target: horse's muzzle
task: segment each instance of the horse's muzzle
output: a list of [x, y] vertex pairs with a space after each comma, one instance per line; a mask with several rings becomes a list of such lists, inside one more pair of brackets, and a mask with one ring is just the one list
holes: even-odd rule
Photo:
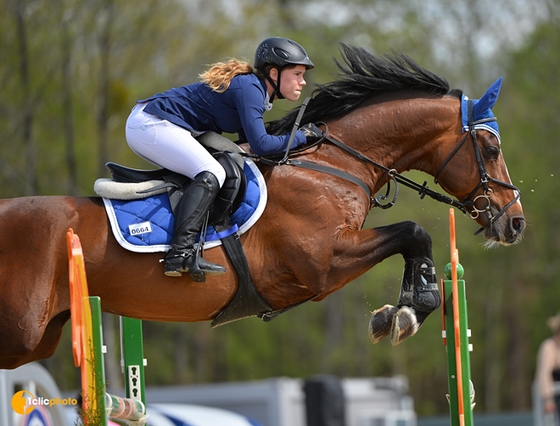
[[484, 229], [484, 237], [489, 241], [504, 245], [510, 245], [519, 243], [522, 239], [522, 235], [526, 226], [526, 222], [524, 216], [520, 214], [512, 216], [506, 214], [494, 221]]

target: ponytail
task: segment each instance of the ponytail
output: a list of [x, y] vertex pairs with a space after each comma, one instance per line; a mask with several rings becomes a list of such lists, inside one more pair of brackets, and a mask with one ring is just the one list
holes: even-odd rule
[[249, 74], [254, 72], [252, 65], [245, 61], [241, 61], [236, 59], [231, 59], [226, 62], [219, 62], [212, 65], [211, 68], [199, 75], [202, 81], [215, 91], [219, 93], [225, 92], [228, 88], [233, 77], [244, 74]]

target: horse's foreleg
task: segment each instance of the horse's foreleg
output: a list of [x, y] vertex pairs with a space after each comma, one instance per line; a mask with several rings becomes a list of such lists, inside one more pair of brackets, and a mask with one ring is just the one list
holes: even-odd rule
[[[340, 234], [333, 249], [335, 256], [330, 262], [330, 269], [321, 276], [320, 269], [307, 267], [299, 281], [311, 283], [308, 287], [318, 296], [315, 300], [325, 297], [387, 258], [397, 254], [403, 255], [405, 265], [400, 296], [396, 306], [388, 305], [375, 311], [370, 322], [369, 328], [371, 340], [375, 343], [381, 339], [391, 335], [393, 344], [397, 344], [405, 338], [414, 335], [429, 313], [441, 305], [433, 265], [432, 242], [428, 232], [412, 220], [366, 230], [349, 230]], [[322, 280], [316, 278], [323, 276]]]
[[371, 340], [376, 343], [383, 338], [390, 335], [392, 344], [396, 345], [406, 338], [415, 334], [428, 315], [440, 306], [441, 302], [431, 250], [431, 238], [423, 228], [411, 222], [406, 222], [396, 225], [410, 228], [410, 233], [399, 250], [405, 260], [405, 266], [400, 293], [397, 306], [387, 305], [375, 311], [370, 321], [369, 329]]
[[402, 340], [415, 334], [428, 315], [440, 306], [441, 300], [438, 288], [434, 265], [432, 259], [425, 257], [418, 257], [405, 259], [405, 268], [402, 282], [401, 291], [398, 302], [398, 310], [392, 320], [391, 327], [391, 343], [395, 345], [399, 344]]

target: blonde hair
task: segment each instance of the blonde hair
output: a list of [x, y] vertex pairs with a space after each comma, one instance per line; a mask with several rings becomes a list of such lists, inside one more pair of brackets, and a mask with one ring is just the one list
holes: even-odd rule
[[214, 64], [206, 71], [199, 75], [202, 81], [215, 91], [219, 93], [225, 92], [228, 88], [233, 77], [243, 74], [249, 74], [254, 72], [252, 65], [246, 61], [238, 60], [233, 58], [228, 60], [227, 62], [219, 62]]

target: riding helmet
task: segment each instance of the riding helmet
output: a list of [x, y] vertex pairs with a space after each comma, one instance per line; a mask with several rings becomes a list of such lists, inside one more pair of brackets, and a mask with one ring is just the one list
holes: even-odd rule
[[287, 65], [303, 65], [308, 69], [314, 68], [314, 65], [308, 56], [304, 48], [296, 42], [286, 38], [276, 37], [266, 39], [259, 44], [255, 54], [254, 68], [262, 71], [267, 64], [275, 65], [281, 68]]

